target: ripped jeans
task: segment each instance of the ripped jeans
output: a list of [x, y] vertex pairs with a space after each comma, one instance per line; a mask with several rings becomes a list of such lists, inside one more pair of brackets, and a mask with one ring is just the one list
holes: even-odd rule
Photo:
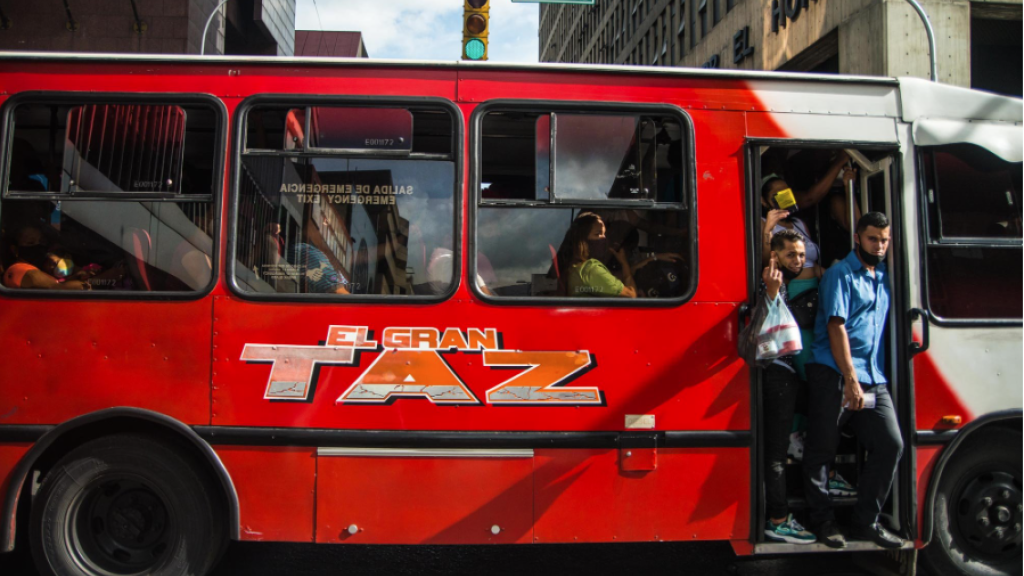
[[764, 477], [767, 518], [783, 518], [788, 515], [787, 492], [785, 469], [795, 406], [801, 382], [797, 375], [783, 367], [773, 364], [764, 370], [762, 381], [762, 393], [763, 409], [762, 414], [764, 441]]

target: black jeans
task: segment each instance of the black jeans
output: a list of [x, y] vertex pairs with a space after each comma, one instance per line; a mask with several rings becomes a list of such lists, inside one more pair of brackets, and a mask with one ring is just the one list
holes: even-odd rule
[[764, 370], [762, 381], [764, 448], [764, 477], [766, 504], [766, 513], [768, 518], [785, 518], [788, 514], [785, 468], [795, 406], [801, 382], [796, 374], [778, 365], [771, 365]]
[[815, 527], [826, 521], [835, 521], [828, 492], [828, 468], [834, 459], [842, 426], [848, 421], [868, 455], [857, 484], [858, 500], [853, 512], [852, 522], [857, 526], [865, 526], [875, 522], [887, 498], [904, 447], [890, 394], [885, 384], [861, 389], [876, 394], [876, 408], [853, 411], [843, 409], [843, 378], [838, 372], [826, 366], [812, 363], [806, 366], [808, 378], [808, 425], [803, 464], [806, 498], [810, 508], [810, 523]]

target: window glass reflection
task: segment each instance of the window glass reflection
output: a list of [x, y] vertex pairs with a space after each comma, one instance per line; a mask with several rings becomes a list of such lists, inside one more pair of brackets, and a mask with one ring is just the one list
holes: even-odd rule
[[428, 295], [445, 293], [452, 283], [454, 162], [443, 161], [357, 159], [336, 157], [286, 158], [267, 156], [244, 156], [240, 175], [236, 282], [246, 291], [262, 293], [393, 295]]

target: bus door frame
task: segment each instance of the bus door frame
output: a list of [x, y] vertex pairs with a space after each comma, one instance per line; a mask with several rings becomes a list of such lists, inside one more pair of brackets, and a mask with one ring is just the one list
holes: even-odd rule
[[[907, 214], [903, 205], [902, 151], [900, 144], [860, 141], [746, 137], [744, 143], [746, 164], [745, 217], [747, 260], [747, 303], [740, 308], [740, 330], [744, 324], [743, 320], [753, 308], [761, 271], [760, 229], [761, 147], [800, 149], [849, 149], [887, 152], [888, 156], [872, 163], [877, 170], [864, 170], [860, 163], [867, 157], [850, 156], [860, 168], [861, 200], [866, 203], [870, 196], [866, 184], [872, 175], [888, 171], [885, 192], [885, 209], [892, 225], [892, 240], [888, 257], [892, 298], [889, 315], [888, 360], [894, 381], [890, 387], [904, 444], [904, 450], [890, 496], [893, 510], [897, 511], [893, 526], [912, 539], [918, 536], [917, 514], [916, 457], [913, 445], [915, 423], [913, 378], [910, 347], [911, 335], [909, 263], [908, 245], [914, 245], [905, 236], [903, 223]], [[763, 442], [761, 436], [761, 370], [751, 369], [750, 416], [752, 438], [750, 460], [751, 469], [750, 498], [751, 505], [750, 542], [754, 545], [764, 544], [763, 527], [765, 520], [763, 488], [764, 476]]]

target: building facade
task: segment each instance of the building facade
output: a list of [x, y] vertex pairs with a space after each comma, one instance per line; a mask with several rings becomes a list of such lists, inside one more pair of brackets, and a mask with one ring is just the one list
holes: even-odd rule
[[131, 53], [199, 54], [203, 41], [203, 30], [210, 15], [217, 10], [206, 36], [205, 54], [216, 54], [291, 56], [294, 52], [295, 0], [230, 0], [217, 11], [220, 0], [68, 0], [64, 2], [50, 0], [45, 2], [3, 2], [0, 6], [0, 50]]
[[[910, 4], [904, 0], [599, 0], [592, 6], [545, 4], [540, 7], [539, 58], [541, 62], [564, 62], [818, 72], [865, 75], [930, 77], [930, 56], [925, 28]], [[938, 74], [940, 82], [1021, 96], [1022, 0], [980, 1], [956, 0], [919, 0], [932, 22], [937, 43]]]
[[333, 31], [295, 30], [294, 56], [299, 57], [339, 57], [368, 58], [368, 53], [361, 32], [355, 31]]

